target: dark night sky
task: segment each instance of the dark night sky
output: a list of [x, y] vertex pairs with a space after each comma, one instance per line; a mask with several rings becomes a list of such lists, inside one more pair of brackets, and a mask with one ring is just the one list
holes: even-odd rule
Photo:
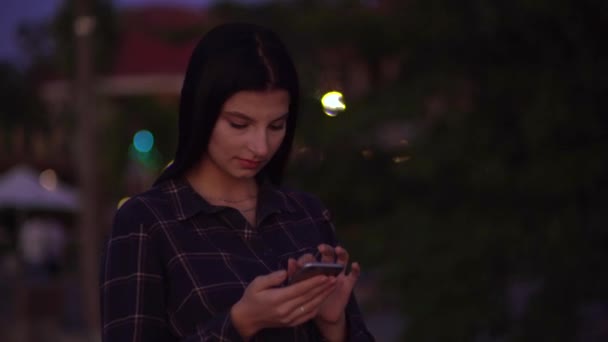
[[[0, 60], [5, 60], [18, 61], [20, 58], [20, 52], [16, 43], [15, 32], [20, 22], [27, 21], [42, 21], [50, 19], [63, 0], [2, 0], [2, 6], [0, 12]], [[114, 0], [115, 5], [118, 7], [143, 5], [148, 4], [172, 4], [176, 6], [185, 6], [202, 8], [218, 0]], [[258, 0], [242, 0], [239, 2], [250, 3], [258, 3], [262, 1]]]

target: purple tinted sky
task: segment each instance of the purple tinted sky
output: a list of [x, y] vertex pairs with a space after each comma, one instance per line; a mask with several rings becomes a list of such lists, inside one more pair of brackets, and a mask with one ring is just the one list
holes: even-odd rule
[[[42, 21], [51, 17], [55, 12], [63, 0], [3, 0], [0, 12], [0, 60], [7, 60], [18, 61], [20, 57], [20, 52], [16, 44], [15, 33], [19, 23], [25, 21]], [[114, 0], [114, 4], [118, 7], [152, 4], [171, 4], [177, 6], [185, 6], [201, 8], [217, 1], [218, 0]], [[261, 0], [239, 0], [243, 3], [257, 3], [262, 2]]]

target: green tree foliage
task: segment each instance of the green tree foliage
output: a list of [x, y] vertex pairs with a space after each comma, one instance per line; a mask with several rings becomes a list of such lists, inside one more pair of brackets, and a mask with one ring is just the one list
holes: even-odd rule
[[[601, 113], [604, 107], [608, 58], [601, 29], [608, 13], [605, 1], [461, 1], [427, 0], [393, 2], [389, 10], [375, 12], [352, 1], [314, 2], [265, 5], [266, 13], [280, 13], [278, 20], [263, 19], [267, 25], [276, 25], [294, 48], [299, 65], [315, 64], [314, 50], [349, 44], [373, 66], [386, 55], [403, 52], [403, 70], [397, 83], [377, 84], [367, 97], [348, 102], [348, 111], [333, 119], [323, 116], [314, 87], [315, 76], [307, 75], [302, 123], [291, 171], [293, 183], [319, 194], [333, 210], [339, 231], [354, 252], [384, 271], [390, 286], [401, 295], [402, 309], [408, 319], [405, 341], [471, 341], [476, 339], [520, 341], [571, 341], [580, 335], [584, 322], [579, 314], [587, 305], [607, 303], [608, 274], [603, 270], [608, 260], [608, 234], [606, 230], [608, 155], [607, 119]], [[389, 148], [377, 142], [386, 126], [405, 124], [408, 144]], [[522, 313], [514, 308], [513, 289], [521, 286], [534, 288]], [[258, 18], [261, 7], [248, 12], [240, 10], [238, 18]]]
[[[534, 340], [569, 341], [574, 339], [580, 322], [576, 313], [589, 303], [606, 301], [607, 276], [599, 271], [608, 260], [606, 251], [607, 235], [602, 209], [606, 207], [606, 178], [608, 167], [606, 125], [601, 113], [605, 97], [601, 93], [606, 86], [606, 53], [598, 27], [606, 18], [605, 4], [592, 1], [571, 1], [558, 4], [548, 1], [495, 3], [427, 1], [414, 4], [409, 11], [417, 15], [404, 26], [411, 38], [411, 85], [426, 84], [447, 101], [459, 89], [452, 89], [451, 79], [465, 77], [475, 85], [475, 100], [470, 111], [461, 112], [448, 105], [442, 119], [437, 120], [413, 148], [415, 159], [424, 161], [411, 163], [407, 183], [413, 182], [423, 190], [403, 208], [404, 222], [422, 220], [419, 224], [401, 230], [402, 240], [411, 252], [427, 245], [421, 254], [407, 254], [401, 278], [405, 295], [404, 307], [413, 314], [409, 336], [415, 340], [436, 340], [430, 332], [437, 323], [446, 328], [435, 332], [441, 340], [463, 340], [483, 331], [490, 335], [507, 336], [514, 340]], [[523, 282], [542, 279], [541, 290], [532, 297], [528, 313], [516, 323], [506, 320], [508, 301], [504, 296], [508, 286], [518, 279]], [[434, 306], [419, 297], [423, 293], [433, 299]]]
[[47, 124], [42, 105], [37, 97], [32, 83], [27, 74], [11, 64], [5, 62], [0, 64], [0, 104], [0, 126], [7, 132], [14, 127], [19, 126], [30, 128], [45, 128]]
[[[271, 2], [252, 7], [219, 1], [210, 17], [226, 20], [258, 21], [277, 30], [293, 52], [303, 79], [302, 117], [290, 171], [290, 183], [318, 194], [332, 210], [339, 233], [355, 258], [364, 262], [364, 272], [379, 270], [385, 281], [377, 293], [380, 299], [385, 293], [399, 293], [399, 306], [407, 318], [406, 341], [573, 341], [584, 332], [593, 338], [593, 331], [580, 314], [587, 306], [608, 304], [608, 236], [606, 215], [608, 176], [608, 121], [602, 111], [606, 104], [608, 58], [604, 35], [608, 2], [596, 0], [570, 0], [458, 1], [438, 0], [376, 1], [387, 6], [373, 9], [356, 0], [324, 1], [297, 0]], [[364, 97], [353, 99], [346, 93], [347, 111], [332, 119], [324, 115], [319, 103], [320, 51], [348, 47], [369, 64], [373, 89]], [[166, 108], [151, 108], [146, 99], [132, 99], [119, 104], [130, 112], [154, 112], [151, 129], [175, 120]], [[400, 56], [402, 68], [396, 81], [383, 81], [379, 71], [386, 56]], [[518, 286], [533, 288], [522, 312], [515, 310], [510, 293]], [[126, 121], [118, 129], [124, 147], [138, 126]], [[163, 154], [172, 151], [167, 142], [158, 142]], [[392, 136], [387, 133], [395, 129], [403, 135]], [[69, 30], [63, 21], [64, 38]], [[118, 164], [125, 161], [114, 158], [111, 163]]]
[[[177, 118], [176, 109], [177, 103], [165, 103], [152, 96], [131, 96], [114, 99], [116, 112], [109, 116], [107, 126], [111, 128], [108, 133], [109, 139], [104, 139], [102, 163], [107, 170], [108, 175], [105, 180], [108, 185], [104, 190], [105, 197], [114, 199], [133, 194], [125, 192], [124, 186], [110, 186], [114, 184], [124, 185], [125, 177], [129, 170], [129, 164], [138, 162], [147, 172], [158, 175], [172, 158], [175, 151], [177, 139]], [[135, 154], [132, 146], [134, 134], [143, 129], [150, 131], [154, 137], [154, 145], [152, 150], [147, 153]]]

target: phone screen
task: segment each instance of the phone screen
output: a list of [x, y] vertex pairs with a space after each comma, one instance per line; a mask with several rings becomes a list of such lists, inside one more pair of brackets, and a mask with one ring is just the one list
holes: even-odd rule
[[312, 277], [318, 275], [336, 276], [341, 273], [344, 268], [344, 265], [332, 263], [307, 263], [299, 270], [290, 277], [289, 282], [290, 284], [298, 282]]

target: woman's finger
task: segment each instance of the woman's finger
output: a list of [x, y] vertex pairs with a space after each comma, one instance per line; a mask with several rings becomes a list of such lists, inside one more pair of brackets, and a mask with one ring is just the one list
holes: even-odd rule
[[321, 262], [334, 263], [335, 261], [335, 255], [334, 248], [331, 246], [327, 244], [321, 244], [318, 246], [318, 250], [321, 255]]
[[312, 319], [316, 316], [318, 311], [317, 309], [313, 310], [302, 309], [305, 311], [300, 312], [298, 316], [295, 316], [289, 321], [284, 324], [285, 326], [294, 327], [305, 323]]
[[360, 266], [358, 262], [353, 262], [351, 266], [351, 271], [349, 275], [350, 277], [351, 275], [355, 278], [358, 278], [360, 275], [361, 270]]
[[316, 260], [314, 256], [312, 254], [308, 253], [303, 255], [298, 258], [297, 263], [299, 267], [303, 267], [306, 263], [316, 262]]
[[281, 324], [285, 326], [289, 326], [293, 321], [315, 309], [311, 301], [311, 299], [325, 292], [327, 289], [326, 287], [322, 287], [314, 290], [314, 292], [311, 291], [310, 295], [308, 294], [304, 297], [299, 297], [282, 304], [276, 307], [275, 311], [278, 316], [278, 320]]
[[295, 259], [291, 258], [289, 258], [287, 264], [287, 274], [288, 278], [292, 276], [298, 269], [297, 261]]
[[342, 247], [339, 246], [335, 248], [335, 251], [337, 258], [336, 262], [343, 265], [347, 265], [349, 259], [349, 255], [347, 251], [347, 250]]
[[317, 313], [321, 304], [335, 289], [335, 284], [331, 284], [331, 285], [323, 289], [310, 298], [304, 301], [301, 301], [297, 304], [291, 309], [291, 313], [285, 317], [285, 323], [290, 326], [294, 326], [302, 324], [316, 316]]
[[351, 269], [349, 275], [348, 273], [348, 278], [351, 283], [351, 284], [353, 287], [359, 277], [361, 272], [361, 270], [360, 266], [358, 262], [353, 262], [351, 265]]
[[336, 280], [335, 279], [328, 280], [328, 282], [322, 286], [317, 286], [319, 287], [314, 288], [298, 297], [291, 299], [284, 303], [284, 307], [286, 307], [288, 311], [294, 310], [295, 309], [302, 305], [306, 305], [317, 296], [325, 291], [329, 288], [335, 287]]
[[322, 286], [329, 281], [328, 277], [324, 275], [317, 275], [307, 279], [303, 280], [287, 286], [285, 287], [272, 289], [274, 298], [274, 303], [282, 303], [298, 297], [308, 292], [317, 287]]

